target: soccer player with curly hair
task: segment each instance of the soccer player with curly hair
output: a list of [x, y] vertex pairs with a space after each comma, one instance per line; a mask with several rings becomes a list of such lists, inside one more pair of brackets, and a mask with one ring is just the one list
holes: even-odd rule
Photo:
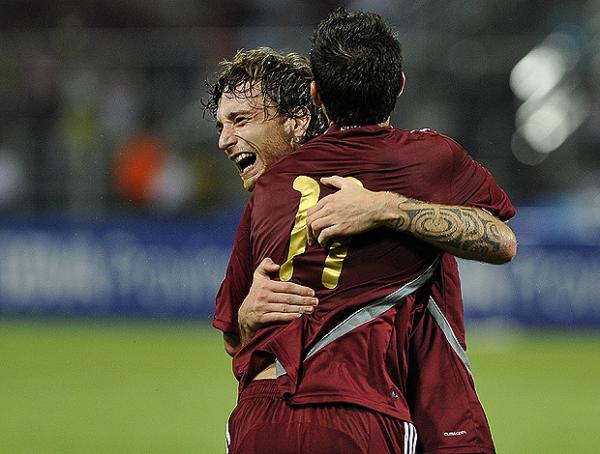
[[[409, 394], [415, 383], [410, 371], [419, 367], [420, 340], [431, 339], [430, 352], [446, 354], [436, 371], [435, 359], [416, 375], [436, 391], [432, 373], [455, 375], [461, 367], [470, 381], [460, 341], [452, 345], [447, 329], [435, 309], [447, 312], [441, 280], [445, 273], [452, 277], [455, 271], [447, 253], [439, 257], [439, 248], [472, 258], [491, 257], [478, 244], [485, 244], [497, 261], [507, 260], [498, 251], [511, 242], [510, 237], [482, 207], [504, 218], [512, 216], [512, 206], [486, 170], [477, 164], [453, 140], [432, 132], [396, 130], [388, 126], [388, 117], [404, 84], [399, 43], [379, 16], [338, 10], [322, 22], [315, 33], [311, 56], [314, 72], [313, 96], [332, 123], [327, 133], [280, 159], [320, 129], [311, 105], [291, 103], [284, 93], [306, 93], [299, 85], [267, 72], [280, 64], [264, 55], [260, 71], [245, 68], [238, 74], [235, 65], [228, 66], [211, 92], [220, 135], [219, 143], [238, 168], [246, 189], [256, 188], [242, 219], [227, 276], [218, 297], [214, 326], [224, 331], [228, 352], [237, 354], [233, 366], [240, 383], [241, 399], [232, 417], [232, 452], [258, 452], [268, 448], [277, 452], [368, 452], [412, 452], [416, 438], [407, 403], [432, 404]], [[306, 228], [324, 244], [325, 225], [338, 225], [322, 213], [339, 194], [376, 202], [380, 208], [352, 225], [350, 234], [369, 231], [350, 240], [332, 242], [324, 249], [307, 241]], [[243, 298], [257, 290], [256, 277], [272, 286], [269, 293], [299, 298], [272, 319], [264, 318], [245, 334], [238, 313]], [[478, 237], [466, 238], [468, 233], [455, 226], [466, 221], [480, 228]], [[272, 90], [274, 78], [289, 84], [289, 92]], [[431, 278], [439, 288], [434, 302], [435, 290], [419, 296]], [[318, 185], [321, 177], [339, 173], [354, 179], [331, 178]], [[342, 189], [317, 201], [321, 193], [331, 192], [327, 185]], [[279, 271], [279, 281], [268, 280], [268, 271]], [[445, 432], [471, 436], [471, 428]], [[310, 288], [314, 288], [321, 303], [315, 308]], [[430, 227], [433, 218], [452, 228]], [[436, 332], [413, 333], [423, 325]], [[263, 323], [294, 320], [287, 325]], [[282, 266], [264, 260], [273, 256]], [[441, 203], [421, 203], [416, 197]], [[383, 191], [410, 194], [410, 198]], [[313, 313], [298, 319], [298, 312]], [[426, 407], [423, 422], [432, 411]], [[413, 235], [398, 235], [393, 229]], [[340, 235], [330, 229], [330, 236]]]

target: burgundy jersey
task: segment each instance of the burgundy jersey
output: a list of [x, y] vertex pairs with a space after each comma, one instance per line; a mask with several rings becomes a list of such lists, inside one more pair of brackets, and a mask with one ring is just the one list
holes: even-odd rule
[[472, 453], [491, 454], [495, 452], [490, 428], [485, 413], [477, 395], [466, 351], [460, 282], [455, 257], [444, 253], [438, 272], [433, 279], [429, 289], [418, 296], [429, 300], [424, 312], [418, 315], [410, 341], [408, 376], [406, 394], [413, 421], [418, 430], [418, 453], [428, 454], [457, 453]]
[[[414, 328], [410, 343], [408, 382], [406, 393], [412, 417], [419, 434], [419, 452], [428, 454], [448, 452], [458, 453], [470, 453], [474, 452], [490, 454], [495, 452], [488, 421], [475, 389], [475, 385], [467, 354], [463, 304], [459, 272], [455, 257], [447, 253], [442, 255], [438, 272], [433, 278], [428, 292], [422, 292], [420, 297], [427, 299], [425, 310]], [[489, 192], [482, 191], [476, 196], [456, 203], [465, 206], [475, 206], [485, 209], [501, 220], [506, 221], [515, 215], [514, 207], [503, 193], [495, 191], [493, 184]]]
[[[252, 277], [252, 271], [266, 256], [281, 264], [280, 279], [293, 281], [314, 288], [320, 301], [314, 313], [286, 325], [262, 327], [234, 359], [234, 371], [242, 390], [258, 372], [276, 359], [285, 373], [278, 378], [279, 388], [290, 403], [349, 402], [407, 420], [410, 416], [404, 395], [408, 362], [407, 344], [412, 329], [413, 311], [424, 310], [415, 306], [414, 296], [338, 338], [310, 357], [311, 351], [331, 330], [370, 302], [377, 301], [418, 278], [434, 263], [439, 252], [430, 245], [388, 229], [377, 229], [325, 248], [306, 245], [305, 230], [306, 210], [331, 191], [318, 183], [320, 177], [334, 175], [349, 176], [370, 190], [387, 190], [434, 203], [488, 207], [492, 205], [512, 208], [505, 194], [494, 182], [490, 174], [452, 140], [436, 133], [424, 131], [413, 132], [397, 129], [370, 126], [346, 130], [333, 129], [287, 156], [261, 177], [249, 201], [237, 236], [230, 266], [218, 297], [214, 325], [219, 329], [235, 332], [237, 308], [247, 293]], [[242, 257], [250, 249], [252, 253]]]

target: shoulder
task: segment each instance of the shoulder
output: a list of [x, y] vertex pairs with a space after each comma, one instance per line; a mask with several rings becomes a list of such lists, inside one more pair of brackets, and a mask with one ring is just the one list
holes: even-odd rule
[[435, 162], [442, 166], [449, 165], [458, 158], [466, 154], [465, 149], [454, 139], [440, 132], [427, 128], [422, 129], [404, 130], [398, 130], [397, 134], [402, 138], [401, 142], [404, 146], [403, 148], [407, 153], [411, 153], [418, 161], [422, 160], [429, 163]]
[[420, 129], [414, 129], [407, 132], [408, 134], [409, 140], [417, 142], [423, 142], [429, 145], [436, 145], [450, 151], [456, 149], [463, 149], [463, 147], [454, 139], [444, 134], [429, 128], [424, 128]]
[[344, 147], [339, 145], [335, 139], [325, 134], [309, 141], [303, 144], [295, 150], [283, 156], [270, 168], [265, 172], [261, 178], [267, 177], [267, 181], [275, 179], [279, 176], [287, 175], [287, 173], [295, 173], [300, 169], [312, 169], [315, 162], [320, 162]]

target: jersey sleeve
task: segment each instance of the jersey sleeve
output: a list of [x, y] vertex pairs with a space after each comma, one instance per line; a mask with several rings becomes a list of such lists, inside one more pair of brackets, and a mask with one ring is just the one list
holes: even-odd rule
[[461, 145], [447, 137], [443, 137], [450, 148], [452, 159], [452, 169], [451, 192], [452, 204], [482, 208], [490, 212], [501, 220], [505, 221], [515, 216], [515, 210], [508, 196], [497, 184], [489, 171], [471, 157]]
[[225, 333], [240, 334], [237, 320], [237, 314], [240, 306], [249, 291], [253, 277], [252, 254], [250, 231], [250, 221], [251, 203], [249, 202], [246, 206], [239, 224], [235, 239], [233, 248], [224, 279], [216, 297], [216, 306], [212, 324], [216, 328]]

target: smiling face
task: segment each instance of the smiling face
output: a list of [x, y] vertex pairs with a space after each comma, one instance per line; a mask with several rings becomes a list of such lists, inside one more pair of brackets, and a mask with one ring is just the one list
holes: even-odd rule
[[219, 102], [216, 117], [216, 125], [219, 132], [219, 148], [224, 151], [237, 168], [245, 189], [251, 192], [260, 176], [284, 155], [292, 151], [305, 129], [299, 132], [296, 120], [279, 115], [271, 107], [265, 110], [263, 97], [258, 87], [254, 87], [248, 90], [236, 90], [235, 94], [228, 91], [224, 92]]

